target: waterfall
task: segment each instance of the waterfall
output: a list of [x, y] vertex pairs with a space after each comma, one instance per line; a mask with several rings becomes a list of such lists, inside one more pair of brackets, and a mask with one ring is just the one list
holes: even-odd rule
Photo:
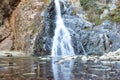
[[54, 57], [57, 56], [61, 56], [74, 55], [74, 51], [72, 46], [71, 43], [71, 38], [69, 33], [67, 29], [64, 24], [63, 20], [61, 16], [61, 13], [59, 0], [54, 0], [56, 11], [56, 26], [55, 33], [53, 34], [55, 34], [53, 38], [52, 52], [52, 56]]

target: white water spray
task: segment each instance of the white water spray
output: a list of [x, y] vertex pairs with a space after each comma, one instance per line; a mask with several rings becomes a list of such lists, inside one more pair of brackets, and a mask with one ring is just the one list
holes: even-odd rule
[[74, 55], [74, 51], [72, 46], [71, 45], [71, 38], [69, 33], [63, 22], [61, 15], [60, 5], [59, 0], [54, 0], [56, 11], [56, 25], [55, 34], [53, 38], [52, 53], [52, 55], [53, 57], [58, 56], [65, 56], [70, 55], [68, 56]]

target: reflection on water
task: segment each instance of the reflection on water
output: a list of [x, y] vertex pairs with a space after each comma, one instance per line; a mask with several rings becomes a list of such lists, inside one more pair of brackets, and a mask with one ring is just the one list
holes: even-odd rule
[[52, 63], [52, 71], [53, 69], [54, 79], [57, 80], [72, 80], [72, 72], [71, 72], [73, 68], [74, 64], [74, 60], [65, 60], [64, 62], [60, 63], [58, 63], [60, 59], [56, 58], [53, 58]]
[[78, 57], [75, 59], [57, 58], [48, 58], [50, 57], [44, 58], [29, 58], [31, 57], [23, 58], [9, 58], [5, 57], [7, 58], [0, 58], [0, 80], [120, 80], [120, 61], [99, 61], [95, 63], [93, 62], [95, 61], [90, 61], [90, 60], [85, 63], [83, 62], [82, 61], [80, 57]]

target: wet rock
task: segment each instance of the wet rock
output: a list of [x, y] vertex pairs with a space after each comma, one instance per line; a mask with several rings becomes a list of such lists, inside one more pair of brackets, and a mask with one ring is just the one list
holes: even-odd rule
[[92, 54], [101, 55], [110, 51], [114, 51], [120, 48], [119, 44], [120, 44], [119, 38], [120, 39], [119, 35], [120, 35], [119, 29], [120, 29], [119, 23], [117, 23], [107, 20], [103, 21], [102, 25], [96, 26], [92, 23], [85, 20], [86, 19], [76, 17], [71, 15], [65, 15], [64, 18], [64, 22], [66, 26], [71, 34], [73, 46], [76, 54]]
[[65, 15], [64, 18], [64, 22], [70, 33], [71, 34], [72, 44], [74, 48], [74, 50], [76, 54], [81, 54], [79, 53], [84, 54], [86, 54], [83, 44], [84, 42], [84, 44], [88, 41], [89, 41], [88, 35], [89, 36], [93, 26], [93, 24], [89, 22], [84, 19], [73, 16], [69, 16]]
[[38, 33], [38, 34], [35, 40], [34, 49], [33, 54], [34, 52], [35, 56], [37, 56], [49, 54], [51, 53], [52, 41], [53, 36], [54, 36], [55, 22], [55, 16], [56, 14], [55, 9], [54, 5], [55, 7], [55, 5], [52, 1], [51, 3], [46, 10], [44, 14], [44, 27], [42, 31]]
[[[54, 34], [55, 26], [56, 28], [55, 23], [55, 19], [56, 21], [55, 15], [56, 17], [55, 5], [53, 1], [51, 3], [46, 10], [44, 16], [44, 25], [45, 23], [43, 31], [39, 33], [38, 34], [35, 41], [34, 50], [34, 54], [38, 56], [41, 55], [51, 54], [52, 42]], [[68, 27], [70, 31], [71, 32], [72, 32], [71, 37], [72, 36], [76, 35], [76, 33], [77, 32], [73, 32], [74, 30], [78, 31], [77, 30], [79, 31], [79, 29], [77, 29], [78, 26], [82, 28], [82, 29], [86, 28], [90, 28], [93, 27], [88, 25], [90, 24], [90, 25], [92, 24], [88, 22], [82, 19], [77, 18], [73, 16], [67, 16], [70, 15], [69, 13], [74, 9], [72, 8], [71, 7], [67, 2], [66, 0], [66, 3], [62, 3], [62, 2], [60, 3], [61, 9], [61, 14], [63, 15], [64, 21], [66, 25], [66, 27]], [[79, 41], [75, 42], [74, 41], [74, 45], [78, 44], [77, 47], [73, 46], [78, 50], [74, 50], [78, 52], [75, 53], [80, 52], [83, 50], [79, 47], [82, 45], [81, 42]], [[77, 36], [79, 36], [79, 34], [77, 34], [78, 35], [74, 37], [76, 38], [73, 39], [78, 38]], [[68, 14], [69, 15], [66, 15], [64, 14]], [[71, 15], [73, 15], [72, 12]], [[75, 23], [72, 22], [75, 21]], [[81, 45], [79, 45], [80, 43]], [[71, 10], [68, 10], [69, 9]]]
[[[96, 26], [95, 27], [94, 23], [88, 21], [83, 18], [79, 18], [81, 17], [71, 14], [73, 13], [69, 14], [69, 13], [74, 10], [74, 7], [72, 7], [69, 5], [68, 4], [66, 8], [63, 8], [66, 6], [61, 5], [61, 7], [63, 10], [61, 12], [64, 22], [65, 25], [68, 29], [70, 33], [72, 41], [71, 40], [72, 44], [73, 48], [74, 48], [75, 54], [83, 54], [90, 55], [92, 54], [97, 55], [101, 55], [110, 51], [114, 51], [120, 48], [120, 29], [119, 23], [116, 23], [108, 20], [104, 20], [100, 25]], [[55, 16], [56, 14], [54, 4], [52, 1], [51, 3], [48, 7], [45, 12], [44, 19], [44, 23], [45, 23], [43, 31], [37, 35], [37, 37], [35, 41], [34, 50], [34, 54], [37, 55], [43, 55], [50, 54], [51, 52], [53, 38], [54, 34], [55, 27]], [[64, 3], [65, 5], [68, 3]], [[67, 13], [67, 9], [69, 9], [68, 11]]]
[[[119, 44], [120, 44], [119, 38], [120, 40], [119, 34], [120, 36], [119, 29], [119, 24], [106, 20], [107, 21], [104, 21], [101, 25], [97, 26], [92, 25], [87, 29], [84, 28], [83, 30], [80, 26], [76, 27], [78, 29], [76, 30], [75, 30], [72, 28], [71, 28], [77, 35], [74, 34], [73, 43], [75, 43], [77, 44], [74, 44], [74, 45], [75, 51], [77, 47], [79, 49], [75, 52], [79, 54], [80, 54], [84, 52], [83, 49], [84, 47], [84, 49], [87, 55], [88, 54], [101, 55], [110, 51], [115, 51], [120, 48]], [[79, 51], [78, 53], [78, 50], [82, 50], [82, 52]], [[77, 30], [80, 30], [79, 33]], [[79, 48], [76, 46], [79, 45]], [[85, 21], [84, 23], [86, 24]], [[80, 42], [78, 43], [75, 42]], [[73, 26], [72, 24], [71, 26]], [[75, 37], [76, 35], [76, 39]], [[81, 47], [83, 46], [83, 48]]]
[[120, 34], [119, 30], [120, 30], [119, 26], [120, 28], [119, 23], [116, 23], [106, 20], [99, 26], [96, 27], [100, 27], [96, 30], [93, 30], [97, 33], [99, 28], [100, 33], [97, 34], [101, 34], [103, 35], [101, 39], [102, 41], [101, 45], [102, 43], [103, 45], [102, 46], [105, 48], [103, 49], [105, 52], [114, 51], [115, 51], [120, 48], [120, 46], [117, 44], [120, 44], [120, 40], [119, 42], [120, 37], [119, 34]]

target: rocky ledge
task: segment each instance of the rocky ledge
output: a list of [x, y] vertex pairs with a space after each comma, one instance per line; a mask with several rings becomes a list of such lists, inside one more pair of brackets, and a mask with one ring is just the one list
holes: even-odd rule
[[22, 52], [12, 51], [0, 51], [0, 57], [27, 57], [31, 55], [26, 53], [25, 53], [21, 51]]

